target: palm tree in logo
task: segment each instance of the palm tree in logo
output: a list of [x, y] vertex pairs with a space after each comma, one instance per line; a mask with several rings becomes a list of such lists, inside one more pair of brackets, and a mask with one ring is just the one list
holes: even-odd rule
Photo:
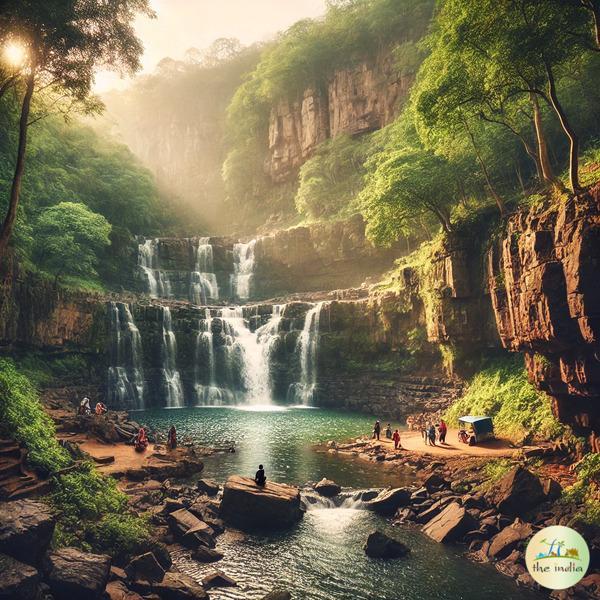
[[[552, 556], [561, 557], [561, 550], [565, 545], [565, 541], [559, 541], [555, 538], [550, 544], [545, 538], [539, 542], [550, 547], [546, 556]], [[556, 547], [556, 553], [553, 552]]]

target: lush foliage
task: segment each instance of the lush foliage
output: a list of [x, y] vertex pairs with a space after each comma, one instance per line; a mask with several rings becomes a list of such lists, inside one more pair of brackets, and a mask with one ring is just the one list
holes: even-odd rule
[[531, 436], [546, 439], [556, 438], [562, 432], [562, 428], [552, 414], [549, 400], [543, 393], [536, 390], [528, 381], [518, 357], [513, 357], [497, 361], [483, 369], [470, 380], [464, 395], [450, 407], [445, 416], [450, 424], [456, 425], [459, 417], [468, 414], [479, 414], [492, 416], [497, 434], [518, 440]]
[[57, 279], [62, 275], [85, 276], [97, 276], [98, 256], [110, 243], [111, 226], [103, 216], [93, 212], [83, 204], [71, 202], [62, 202], [54, 206], [43, 210], [35, 223], [36, 234], [33, 251], [33, 259], [38, 267], [55, 275]]
[[[14, 361], [2, 359], [0, 363], [0, 432], [2, 436], [13, 437], [26, 446], [30, 465], [45, 474], [57, 473], [51, 501], [60, 517], [55, 536], [55, 544], [60, 545], [76, 544], [87, 549], [125, 555], [132, 554], [148, 541], [148, 527], [145, 520], [127, 513], [127, 497], [117, 489], [115, 480], [103, 476], [97, 472], [92, 463], [85, 463], [60, 475], [60, 471], [71, 464], [71, 457], [56, 441], [54, 423], [44, 411], [39, 399], [37, 390], [29, 377], [16, 367]], [[33, 373], [40, 379], [40, 363], [36, 360], [22, 361], [29, 373]]]
[[[45, 225], [41, 216], [50, 208], [62, 203], [80, 203], [107, 220], [112, 226], [110, 237], [112, 244], [108, 248], [105, 244], [95, 245], [94, 253], [101, 259], [97, 269], [104, 279], [114, 280], [122, 263], [123, 247], [130, 243], [132, 234], [153, 234], [171, 223], [165, 207], [161, 206], [157, 189], [149, 172], [143, 168], [127, 148], [95, 133], [92, 129], [75, 122], [68, 123], [56, 117], [47, 117], [30, 126], [27, 169], [23, 182], [20, 205], [13, 243], [22, 260], [33, 268], [32, 255], [37, 246], [40, 255], [40, 226]], [[16, 118], [14, 101], [6, 95], [0, 102], [0, 208], [5, 209], [12, 178], [16, 143], [14, 127]], [[96, 233], [100, 233], [99, 242], [104, 236], [103, 232], [94, 229], [80, 232], [88, 239], [92, 239]], [[44, 265], [54, 273], [55, 269], [50, 265]]]
[[363, 185], [363, 177], [365, 173], [364, 164], [371, 141], [368, 136], [356, 141], [345, 134], [321, 144], [314, 155], [302, 165], [299, 175], [299, 185], [295, 200], [296, 207], [299, 213], [313, 220], [321, 220], [353, 214], [357, 210], [356, 199]]
[[575, 502], [582, 505], [577, 518], [584, 523], [600, 526], [600, 455], [596, 453], [588, 453], [583, 458], [575, 467], [575, 471], [577, 475], [577, 481], [563, 493], [563, 500], [567, 502]]
[[3, 358], [0, 362], [0, 427], [5, 435], [13, 436], [28, 448], [28, 460], [32, 466], [36, 467], [48, 473], [58, 470], [68, 465], [70, 461], [69, 456], [56, 442], [54, 424], [44, 411], [38, 399], [37, 391], [29, 379], [17, 370], [14, 363]]

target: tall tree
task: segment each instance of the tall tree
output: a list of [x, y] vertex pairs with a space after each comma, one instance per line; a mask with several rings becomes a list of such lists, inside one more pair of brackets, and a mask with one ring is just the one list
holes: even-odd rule
[[16, 83], [22, 95], [20, 110], [18, 141], [14, 172], [7, 210], [0, 233], [0, 261], [4, 256], [13, 231], [18, 209], [26, 158], [28, 128], [31, 121], [32, 101], [37, 92], [51, 90], [62, 102], [79, 104], [85, 110], [97, 109], [98, 104], [90, 98], [96, 68], [113, 69], [122, 72], [135, 72], [140, 66], [139, 61], [143, 48], [133, 29], [133, 20], [137, 13], [153, 14], [149, 7], [149, 0], [49, 0], [4, 0], [0, 14], [0, 47], [15, 46], [23, 49], [24, 61], [17, 74]]

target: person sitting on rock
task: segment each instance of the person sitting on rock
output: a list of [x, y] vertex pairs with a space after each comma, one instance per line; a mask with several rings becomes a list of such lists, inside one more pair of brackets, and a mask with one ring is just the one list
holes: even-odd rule
[[260, 467], [256, 473], [254, 480], [256, 484], [262, 487], [266, 484], [266, 478], [264, 469], [262, 464], [258, 466]]
[[177, 438], [176, 429], [174, 425], [172, 425], [169, 430], [168, 435], [167, 442], [167, 446], [169, 449], [173, 449], [177, 448]]
[[81, 415], [87, 415], [91, 414], [90, 400], [88, 397], [84, 397], [80, 403], [79, 408], [78, 414]]
[[95, 407], [95, 414], [97, 415], [101, 415], [105, 414], [109, 411], [108, 410], [106, 406], [103, 402], [97, 402], [96, 406]]
[[393, 434], [392, 438], [394, 443], [394, 446], [396, 450], [399, 449], [400, 445], [400, 436], [399, 431], [400, 430], [396, 429]]
[[385, 433], [386, 439], [392, 439], [392, 434], [391, 425], [388, 423], [386, 427]]
[[144, 452], [148, 445], [148, 439], [144, 427], [141, 427], [135, 439], [134, 445], [136, 452]]

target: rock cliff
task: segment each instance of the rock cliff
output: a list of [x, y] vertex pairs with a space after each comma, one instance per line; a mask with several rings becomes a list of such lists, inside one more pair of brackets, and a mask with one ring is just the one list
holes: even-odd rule
[[284, 182], [304, 162], [308, 159], [320, 143], [343, 133], [354, 135], [376, 130], [390, 123], [397, 114], [401, 100], [407, 96], [413, 77], [399, 74], [395, 68], [393, 54], [389, 50], [381, 53], [372, 60], [365, 60], [352, 67], [335, 71], [323, 89], [307, 88], [301, 97], [293, 100], [283, 99], [272, 108], [269, 120], [268, 156], [264, 168], [274, 182]]
[[544, 211], [534, 210], [517, 214], [509, 219], [504, 235], [488, 252], [488, 280], [497, 327], [503, 346], [512, 351], [525, 353], [527, 369], [533, 382], [552, 397], [555, 414], [561, 421], [569, 423], [582, 432], [595, 432], [591, 441], [600, 449], [596, 436], [600, 431], [600, 185], [587, 194], [562, 202], [558, 208]]

